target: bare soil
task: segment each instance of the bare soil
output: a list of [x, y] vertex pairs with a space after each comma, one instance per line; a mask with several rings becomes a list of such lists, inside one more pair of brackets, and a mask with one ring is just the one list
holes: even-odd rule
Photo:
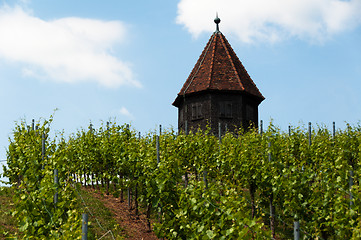
[[103, 194], [94, 190], [90, 188], [85, 189], [103, 203], [114, 215], [117, 222], [125, 231], [127, 238], [125, 239], [134, 240], [157, 240], [155, 233], [148, 229], [146, 217], [140, 210], [139, 215], [135, 215], [134, 210], [130, 210], [126, 201], [121, 202], [119, 198], [114, 197], [110, 195]]

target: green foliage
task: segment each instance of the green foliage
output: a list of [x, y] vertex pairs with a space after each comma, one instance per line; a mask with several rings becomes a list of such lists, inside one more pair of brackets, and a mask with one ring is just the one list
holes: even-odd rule
[[[302, 237], [313, 239], [359, 239], [361, 234], [360, 230], [361, 214], [361, 192], [359, 185], [361, 161], [361, 138], [360, 127], [349, 126], [343, 131], [338, 131], [335, 137], [323, 126], [313, 129], [310, 146], [308, 131], [302, 128], [293, 128], [290, 134], [281, 131], [271, 124], [268, 130], [261, 135], [255, 128], [235, 135], [229, 133], [222, 137], [222, 142], [208, 132], [199, 131], [188, 135], [166, 132], [157, 138], [154, 134], [150, 133], [140, 138], [127, 124], [121, 126], [111, 122], [96, 129], [81, 129], [67, 140], [47, 141], [47, 157], [41, 161], [41, 140], [35, 131], [29, 131], [23, 123], [17, 126], [8, 149], [8, 163], [9, 169], [5, 169], [5, 175], [9, 177], [11, 183], [18, 185], [18, 212], [14, 214], [22, 224], [20, 228], [27, 236], [38, 235], [64, 237], [74, 225], [69, 222], [80, 224], [72, 204], [75, 198], [69, 176], [74, 176], [86, 184], [101, 183], [109, 190], [109, 183], [113, 184], [118, 192], [129, 187], [134, 192], [136, 187], [139, 205], [152, 211], [155, 218], [154, 230], [158, 236], [168, 239], [262, 239], [271, 237], [269, 207], [271, 201], [276, 210], [276, 234], [281, 239], [291, 238], [283, 233], [292, 229], [294, 219], [300, 221]], [[52, 181], [52, 171], [55, 167], [59, 169], [59, 175], [63, 176], [58, 187], [60, 199], [57, 209], [53, 206], [52, 197], [55, 187]], [[37, 132], [48, 133], [48, 122], [44, 123]], [[159, 147], [159, 164], [157, 160], [157, 143]], [[351, 190], [349, 182], [353, 183]]]

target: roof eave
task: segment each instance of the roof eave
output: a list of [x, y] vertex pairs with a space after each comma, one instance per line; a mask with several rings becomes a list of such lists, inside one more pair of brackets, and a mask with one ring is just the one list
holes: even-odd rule
[[179, 108], [180, 104], [181, 99], [180, 101], [181, 95], [178, 94], [176, 98], [172, 104], [174, 106], [178, 108]]
[[187, 95], [188, 96], [196, 95], [209, 92], [228, 93], [233, 93], [244, 94], [251, 97], [257, 101], [259, 105], [264, 99], [265, 101], [265, 97], [263, 95], [259, 96], [252, 94], [246, 91], [234, 90], [223, 90], [211, 89], [207, 89], [201, 91], [183, 94], [181, 94], [179, 93], [176, 98], [172, 104], [172, 105], [176, 107], [180, 107], [180, 104], [182, 100], [183, 97], [184, 99]]

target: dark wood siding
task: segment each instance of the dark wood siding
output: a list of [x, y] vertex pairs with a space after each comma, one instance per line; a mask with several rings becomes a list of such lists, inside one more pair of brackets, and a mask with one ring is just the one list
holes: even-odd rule
[[231, 132], [238, 132], [240, 127], [247, 128], [252, 124], [258, 127], [258, 103], [252, 97], [246, 96], [241, 93], [225, 92], [213, 91], [215, 92], [205, 92], [189, 95], [187, 95], [179, 105], [178, 127], [180, 131], [185, 131], [186, 121], [188, 127], [188, 131], [195, 131], [199, 129], [206, 130], [208, 125], [211, 129], [212, 133], [218, 134], [219, 122], [221, 125], [221, 130], [223, 134], [227, 130]]

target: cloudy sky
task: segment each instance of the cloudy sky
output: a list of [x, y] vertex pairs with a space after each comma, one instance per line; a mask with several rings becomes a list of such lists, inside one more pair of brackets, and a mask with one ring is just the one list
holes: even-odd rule
[[177, 126], [177, 110], [171, 104], [185, 81], [215, 28], [214, 20], [217, 11], [221, 21], [220, 28], [266, 99], [260, 106], [260, 118], [267, 122], [271, 119], [284, 130], [289, 124], [296, 125], [310, 121], [329, 126], [335, 121], [338, 127], [344, 127], [346, 122], [357, 124], [361, 117], [361, 0], [154, 0], [150, 1], [96, 0], [0, 0], [0, 102], [1, 106], [0, 159], [6, 159], [5, 149], [15, 121], [23, 119], [30, 123], [31, 119], [48, 118], [57, 107], [53, 129], [70, 133], [92, 122], [97, 127], [103, 122], [115, 117], [118, 123], [131, 123], [134, 128], [142, 132], [154, 130], [159, 123], [168, 128]]

